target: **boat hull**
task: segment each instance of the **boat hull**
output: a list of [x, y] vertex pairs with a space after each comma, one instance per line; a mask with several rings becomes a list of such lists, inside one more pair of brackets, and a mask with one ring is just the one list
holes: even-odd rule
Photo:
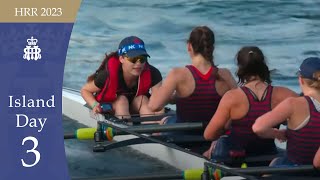
[[[156, 143], [148, 143], [144, 144], [132, 145], [130, 147], [140, 152], [141, 153], [164, 162], [178, 169], [183, 170], [190, 169], [203, 168], [204, 164], [206, 160], [205, 158], [195, 156], [163, 145]], [[85, 102], [82, 98], [79, 92], [71, 89], [63, 89], [62, 110], [63, 114], [68, 117], [76, 121], [89, 127], [96, 127], [98, 120], [104, 120], [104, 116], [100, 114], [94, 115], [91, 112], [88, 108], [84, 106]], [[114, 138], [115, 141], [121, 141], [130, 139], [137, 138], [137, 136], [131, 135], [121, 135]]]

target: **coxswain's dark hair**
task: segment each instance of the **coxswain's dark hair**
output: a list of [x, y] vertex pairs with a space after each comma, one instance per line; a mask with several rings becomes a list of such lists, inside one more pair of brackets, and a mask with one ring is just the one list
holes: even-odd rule
[[98, 72], [106, 68], [106, 65], [108, 61], [111, 57], [114, 57], [119, 58], [117, 51], [113, 52], [112, 52], [109, 54], [107, 54], [106, 52], [105, 57], [99, 67], [95, 72], [96, 73], [94, 73], [89, 76], [88, 75], [87, 82], [93, 81], [91, 80], [94, 80], [95, 77]]

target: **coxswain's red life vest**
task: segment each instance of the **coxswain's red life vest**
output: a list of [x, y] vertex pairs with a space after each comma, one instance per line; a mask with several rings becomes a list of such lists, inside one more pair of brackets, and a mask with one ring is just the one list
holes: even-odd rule
[[[121, 64], [118, 58], [114, 56], [113, 56], [108, 60], [106, 69], [108, 73], [108, 76], [101, 91], [95, 97], [98, 102], [103, 103], [101, 102], [109, 103], [115, 101], [117, 97], [117, 92], [119, 79], [118, 75]], [[151, 84], [151, 72], [148, 63], [145, 63], [145, 64], [144, 68], [139, 77], [138, 82], [138, 88], [136, 94], [136, 96], [143, 95], [149, 92], [149, 91]]]

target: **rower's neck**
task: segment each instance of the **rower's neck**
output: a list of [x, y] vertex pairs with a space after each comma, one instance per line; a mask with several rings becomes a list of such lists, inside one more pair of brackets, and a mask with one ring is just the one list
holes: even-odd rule
[[253, 76], [249, 78], [248, 77], [248, 81], [247, 79], [244, 85], [245, 86], [249, 88], [254, 91], [257, 90], [266, 89], [264, 88], [268, 85], [257, 76]]
[[262, 83], [262, 81], [259, 76], [252, 76], [247, 79], [246, 80], [245, 84], [248, 84], [251, 83], [249, 84], [261, 81]]
[[320, 94], [319, 90], [313, 88], [307, 87], [305, 87], [303, 91], [304, 95], [306, 96], [310, 96], [316, 99], [320, 102]]
[[127, 87], [131, 88], [132, 87], [138, 83], [138, 78], [139, 78], [138, 76], [134, 76], [129, 73], [123, 73], [123, 77], [125, 82], [127, 86]]
[[204, 73], [209, 72], [207, 71], [211, 68], [212, 64], [208, 61], [201, 55], [199, 54], [200, 55], [193, 56], [192, 59], [192, 65], [197, 68], [200, 72], [204, 74]]

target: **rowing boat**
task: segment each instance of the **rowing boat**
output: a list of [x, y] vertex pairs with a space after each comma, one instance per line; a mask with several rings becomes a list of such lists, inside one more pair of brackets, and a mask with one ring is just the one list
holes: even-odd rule
[[[192, 169], [196, 169], [203, 168], [204, 164], [207, 160], [206, 158], [200, 155], [197, 156], [174, 149], [161, 144], [155, 143], [148, 143], [144, 144], [134, 145], [129, 146], [141, 153], [164, 162], [176, 168], [181, 170]], [[63, 97], [62, 102], [62, 111], [64, 115], [81, 123], [89, 127], [96, 127], [99, 120], [105, 120], [105, 118], [102, 114], [93, 115], [87, 107], [85, 107], [85, 102], [82, 98], [79, 91], [67, 88], [64, 88], [62, 94]], [[130, 139], [137, 138], [137, 136], [131, 135], [122, 135], [120, 136], [115, 136], [114, 139], [116, 141], [122, 141]], [[123, 127], [123, 124], [120, 125]]]
[[[208, 164], [208, 159], [198, 154], [192, 153], [175, 148], [161, 143], [157, 143], [156, 141], [152, 140], [155, 143], [138, 143], [130, 146], [130, 147], [147, 156], [158, 159], [160, 161], [162, 161], [184, 172], [189, 169], [194, 170], [203, 169], [205, 164]], [[81, 96], [79, 91], [67, 88], [64, 88], [62, 94], [63, 97], [62, 102], [62, 111], [64, 115], [85, 125], [89, 127], [96, 128], [97, 126], [97, 121], [101, 122], [108, 121], [104, 115], [98, 114], [92, 114], [91, 110], [85, 106], [85, 102]], [[246, 179], [251, 179], [250, 176], [244, 174], [252, 174], [257, 175], [263, 172], [269, 173], [270, 172], [283, 173], [290, 172], [312, 172], [312, 166], [304, 166], [292, 168], [278, 169], [266, 167], [262, 167], [259, 169], [251, 169], [249, 168], [245, 170], [233, 169], [229, 168], [229, 167], [217, 164], [211, 162], [211, 166], [212, 165], [232, 175], [238, 175], [240, 176], [225, 177], [222, 179], [233, 179], [231, 180], [241, 179], [246, 176], [249, 177]], [[122, 142], [141, 137], [141, 134], [135, 133], [136, 131], [140, 131], [139, 128], [135, 128], [135, 132], [125, 132], [124, 129], [130, 129], [129, 126], [122, 123], [118, 123], [113, 121], [109, 125], [117, 127], [116, 129], [124, 131], [118, 136], [114, 136], [113, 140], [116, 142]], [[162, 176], [156, 176], [145, 178], [139, 178], [142, 179], [156, 179], [164, 177], [180, 177], [179, 173], [178, 175]], [[196, 179], [200, 179], [198, 174]], [[142, 130], [146, 132], [146, 129]], [[242, 177], [241, 173], [236, 172], [242, 172]], [[123, 179], [128, 179], [127, 177]]]

